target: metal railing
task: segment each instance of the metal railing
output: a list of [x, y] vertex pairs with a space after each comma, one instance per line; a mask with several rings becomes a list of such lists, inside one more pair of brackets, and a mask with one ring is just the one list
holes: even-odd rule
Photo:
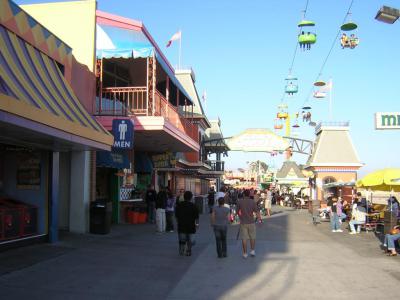
[[208, 160], [204, 162], [210, 166], [213, 171], [224, 171], [224, 166], [225, 162], [221, 160]]
[[197, 127], [178, 112], [177, 108], [170, 104], [162, 94], [156, 90], [155, 93], [153, 110], [150, 110], [147, 101], [147, 87], [109, 87], [102, 89], [101, 100], [97, 96], [96, 103], [96, 115], [109, 116], [128, 116], [132, 115], [143, 116], [161, 116], [165, 118], [177, 128], [189, 136], [197, 142], [198, 139]]
[[107, 88], [102, 88], [101, 103], [99, 98], [97, 98], [96, 105], [96, 114], [99, 115], [124, 116], [133, 115], [131, 114], [140, 115], [147, 115], [147, 87], [111, 87]]
[[316, 126], [315, 131], [317, 134], [321, 129], [321, 127], [349, 127], [350, 123], [349, 121], [339, 121], [337, 122], [334, 121], [330, 122], [321, 122]]
[[162, 94], [156, 90], [155, 95], [155, 116], [161, 116], [165, 118], [176, 127], [187, 134], [189, 136], [197, 142], [198, 137], [196, 126], [183, 116], [179, 114], [177, 108], [170, 104], [168, 102]]

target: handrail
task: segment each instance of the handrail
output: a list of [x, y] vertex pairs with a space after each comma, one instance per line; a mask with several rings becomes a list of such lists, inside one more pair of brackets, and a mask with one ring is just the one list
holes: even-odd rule
[[108, 87], [102, 89], [102, 99], [97, 99], [96, 104], [96, 114], [101, 115], [110, 115], [127, 116], [132, 114], [139, 115], [147, 115], [147, 87]]
[[195, 125], [185, 118], [179, 113], [178, 109], [169, 103], [166, 99], [160, 92], [156, 90], [155, 95], [155, 115], [163, 116], [169, 121], [176, 127], [185, 133], [193, 139], [197, 141], [198, 137]]
[[148, 91], [146, 87], [138, 86], [140, 87], [107, 87], [102, 89], [102, 99], [96, 98], [96, 114], [99, 115], [124, 116], [134, 115], [143, 116], [161, 116], [165, 118], [177, 128], [186, 134], [194, 140], [197, 141], [198, 137], [196, 126], [183, 116], [179, 112], [178, 108], [169, 103], [167, 100], [159, 91], [155, 90], [152, 106], [149, 105], [147, 95]]

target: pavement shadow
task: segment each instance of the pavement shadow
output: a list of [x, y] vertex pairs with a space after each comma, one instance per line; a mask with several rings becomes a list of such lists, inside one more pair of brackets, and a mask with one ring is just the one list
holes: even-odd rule
[[[245, 298], [268, 299], [282, 299], [295, 281], [296, 271], [298, 263], [297, 258], [288, 256], [289, 217], [284, 210], [275, 211], [272, 216], [264, 219], [263, 223], [257, 226], [256, 257], [241, 258], [241, 240], [237, 239], [239, 224], [231, 225], [228, 230], [228, 257], [221, 259], [217, 258], [216, 248], [213, 234], [210, 228], [207, 234], [204, 230], [202, 234], [211, 235], [212, 241], [209, 245], [199, 256], [166, 299], [241, 299]], [[269, 286], [271, 287], [267, 295], [262, 294], [262, 290]]]

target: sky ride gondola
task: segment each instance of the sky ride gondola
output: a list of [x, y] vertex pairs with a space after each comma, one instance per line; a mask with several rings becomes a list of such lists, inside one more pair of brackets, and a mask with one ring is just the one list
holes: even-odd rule
[[[354, 32], [358, 27], [359, 26], [355, 23], [350, 21], [350, 22], [345, 23], [341, 26], [341, 30], [343, 31], [340, 41], [342, 49], [348, 48], [349, 49], [353, 49], [358, 46], [359, 42], [359, 38], [357, 36]], [[350, 35], [349, 35], [345, 32], [351, 32]]]
[[326, 82], [325, 82], [321, 80], [316, 80], [318, 81], [314, 82], [314, 86], [318, 87], [322, 87], [326, 85]]
[[285, 93], [289, 95], [290, 96], [294, 96], [292, 95], [298, 92], [298, 87], [297, 80], [298, 80], [297, 78], [290, 75], [284, 80], [286, 80]]
[[313, 93], [313, 97], [319, 99], [325, 98], [327, 93], [322, 91], [316, 91]]
[[312, 116], [310, 111], [308, 110], [303, 110], [302, 113], [302, 118], [303, 122], [310, 122], [311, 120], [311, 116]]
[[282, 119], [284, 120], [288, 118], [288, 113], [286, 112], [279, 112], [277, 113], [277, 117], [278, 119]]
[[275, 119], [274, 129], [276, 130], [280, 130], [283, 129], [283, 125], [280, 119], [276, 118], [278, 119]]
[[288, 114], [287, 111], [288, 105], [283, 103], [282, 103], [278, 105], [278, 108], [279, 110], [277, 114], [277, 119], [285, 120], [288, 118]]
[[311, 45], [316, 43], [317, 39], [317, 36], [315, 32], [307, 31], [308, 27], [312, 27], [315, 26], [315, 22], [307, 20], [302, 20], [298, 25], [298, 26], [301, 30], [300, 34], [298, 36], [298, 41], [301, 49], [305, 50], [305, 49], [309, 50], [311, 49]]

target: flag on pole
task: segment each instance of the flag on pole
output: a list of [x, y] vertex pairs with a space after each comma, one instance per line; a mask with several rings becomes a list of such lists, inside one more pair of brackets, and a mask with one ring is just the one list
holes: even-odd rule
[[170, 47], [173, 41], [180, 40], [181, 38], [181, 32], [180, 30], [174, 34], [170, 39], [167, 44], [166, 47]]
[[203, 102], [206, 102], [207, 98], [207, 95], [205, 90], [204, 89], [201, 99], [202, 97]]
[[333, 86], [332, 80], [330, 80], [325, 86], [320, 89], [320, 91], [328, 91], [332, 90]]

